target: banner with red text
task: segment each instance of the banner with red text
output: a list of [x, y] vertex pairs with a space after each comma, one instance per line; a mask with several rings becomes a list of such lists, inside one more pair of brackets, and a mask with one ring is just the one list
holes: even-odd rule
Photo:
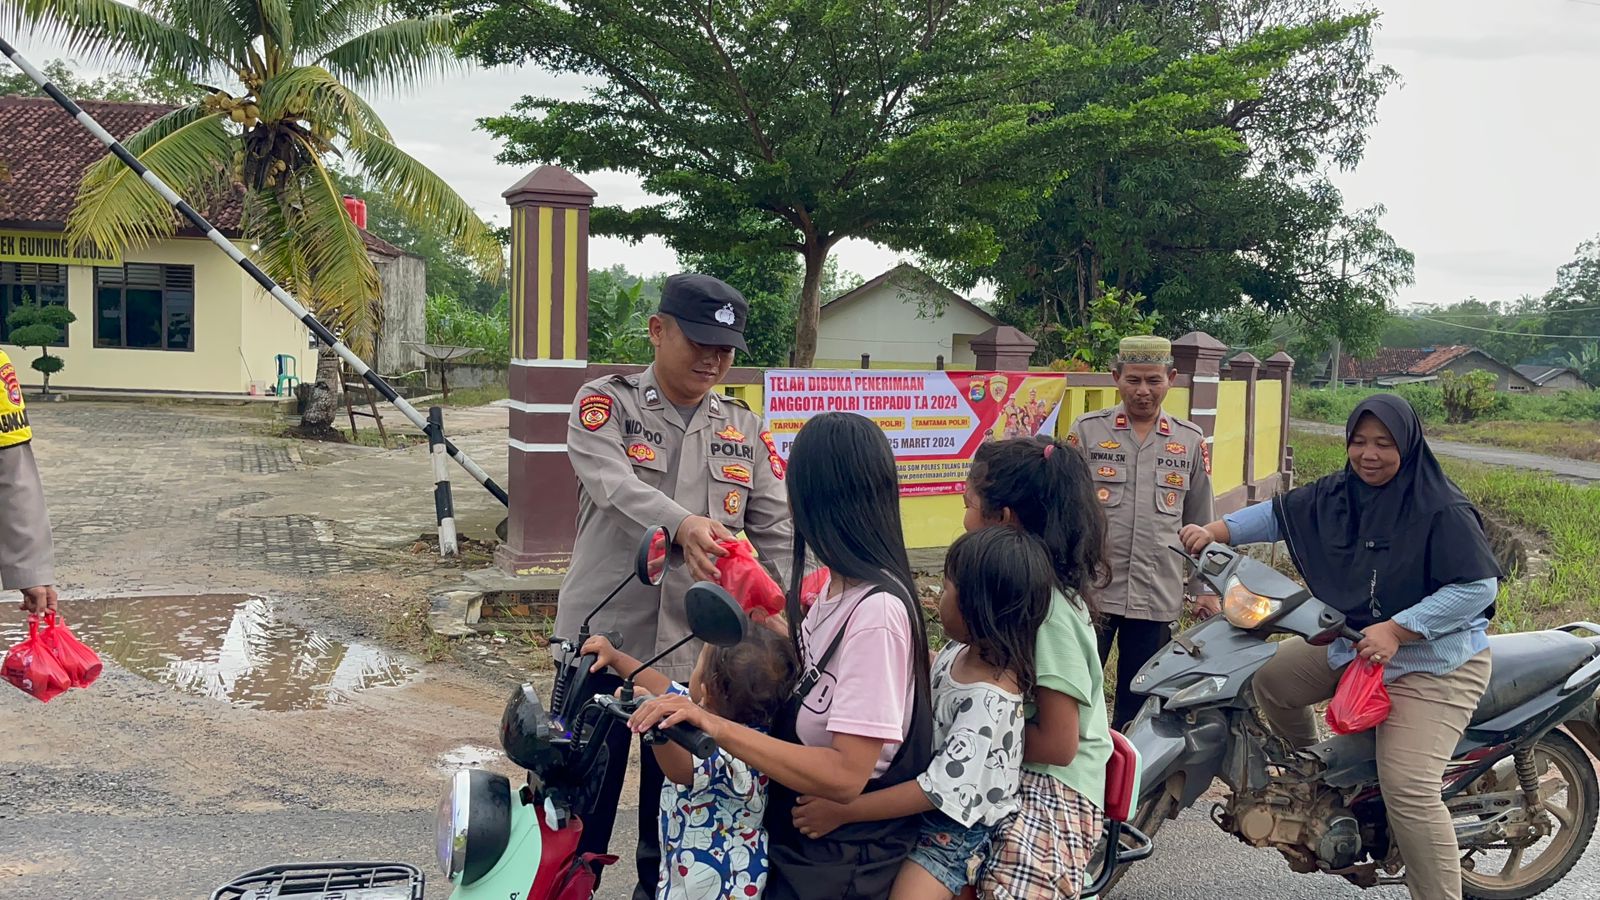
[[894, 451], [903, 497], [962, 493], [971, 461], [980, 443], [1013, 437], [1054, 434], [1067, 379], [1063, 373], [992, 372], [767, 370], [765, 381], [765, 415], [779, 453], [786, 461], [795, 436], [808, 419], [825, 412], [850, 412], [870, 418], [884, 431]]

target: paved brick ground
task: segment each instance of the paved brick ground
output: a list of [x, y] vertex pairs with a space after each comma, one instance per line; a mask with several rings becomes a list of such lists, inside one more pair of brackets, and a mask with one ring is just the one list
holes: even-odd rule
[[[94, 588], [124, 585], [132, 578], [146, 585], [191, 581], [209, 571], [247, 579], [253, 574], [317, 577], [358, 571], [371, 564], [332, 540], [330, 530], [308, 515], [249, 516], [247, 508], [272, 496], [261, 488], [262, 476], [293, 473], [306, 467], [297, 442], [271, 436], [272, 420], [231, 407], [121, 403], [67, 402], [29, 406], [37, 435], [35, 445], [46, 487], [57, 546], [59, 575], [64, 585]], [[337, 448], [334, 452], [359, 452], [359, 448]]]

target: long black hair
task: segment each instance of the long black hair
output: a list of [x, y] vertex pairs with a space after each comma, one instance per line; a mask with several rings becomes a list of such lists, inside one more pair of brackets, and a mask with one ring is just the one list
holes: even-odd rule
[[1106, 523], [1086, 461], [1076, 449], [1046, 438], [1016, 438], [980, 445], [968, 476], [968, 488], [977, 496], [984, 519], [998, 521], [1009, 508], [1019, 528], [1041, 539], [1049, 555], [1060, 589], [1076, 594], [1092, 614], [1097, 613], [1093, 590], [1107, 583], [1110, 572], [1105, 549]]
[[[927, 634], [915, 593], [915, 582], [904, 543], [898, 481], [892, 449], [880, 428], [868, 418], [848, 413], [825, 413], [808, 420], [797, 435], [791, 449], [786, 481], [795, 530], [789, 610], [798, 610], [808, 551], [829, 568], [833, 577], [874, 584], [902, 600], [916, 638], [911, 649], [918, 684], [926, 683], [928, 674]], [[790, 631], [798, 643], [801, 629], [794, 626]]]
[[1024, 697], [1030, 695], [1036, 682], [1035, 655], [1037, 633], [1047, 616], [1057, 579], [1048, 551], [1040, 539], [1018, 528], [995, 526], [963, 535], [952, 544], [945, 559], [944, 575], [956, 592], [957, 607], [968, 632], [968, 644], [987, 664], [1014, 674]]

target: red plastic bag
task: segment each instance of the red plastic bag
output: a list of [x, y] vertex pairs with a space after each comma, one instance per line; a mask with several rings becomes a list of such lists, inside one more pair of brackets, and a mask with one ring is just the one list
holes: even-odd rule
[[755, 557], [751, 545], [741, 540], [723, 540], [718, 545], [728, 553], [717, 560], [720, 584], [730, 593], [748, 614], [759, 609], [769, 615], [775, 615], [783, 611], [785, 602], [783, 592]]
[[826, 567], [820, 567], [803, 578], [801, 600], [803, 608], [808, 609], [819, 597], [830, 581], [830, 570]]
[[48, 612], [45, 617], [47, 628], [40, 634], [40, 641], [55, 658], [71, 680], [71, 686], [77, 688], [87, 688], [98, 678], [104, 667], [96, 652], [77, 639], [68, 628], [64, 620], [56, 612]]
[[[725, 540], [718, 543], [729, 554], [717, 561], [721, 586], [728, 590], [748, 614], [759, 610], [769, 616], [783, 613], [785, 606], [785, 593], [755, 557], [752, 546], [744, 540]], [[807, 574], [802, 582], [801, 599], [803, 607], [809, 608], [827, 584], [829, 573], [825, 567]]]
[[0, 676], [44, 703], [71, 688], [71, 678], [45, 645], [39, 633], [39, 616], [29, 615], [29, 635], [11, 648], [0, 668]]
[[1372, 729], [1384, 722], [1391, 711], [1391, 700], [1383, 681], [1383, 665], [1358, 659], [1347, 667], [1341, 678], [1335, 694], [1325, 713], [1326, 722], [1337, 734], [1352, 734]]

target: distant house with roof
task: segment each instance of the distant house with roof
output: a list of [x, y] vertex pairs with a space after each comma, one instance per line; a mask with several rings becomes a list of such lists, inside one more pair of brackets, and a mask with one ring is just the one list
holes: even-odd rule
[[1445, 371], [1461, 375], [1486, 370], [1496, 377], [1496, 390], [1517, 393], [1532, 393], [1536, 388], [1535, 383], [1514, 367], [1501, 362], [1478, 348], [1464, 345], [1412, 348], [1381, 348], [1369, 359], [1340, 358], [1338, 375], [1330, 377], [1325, 363], [1323, 377], [1313, 380], [1314, 385], [1335, 381], [1346, 386], [1375, 387], [1391, 387], [1403, 384], [1436, 381]]
[[[25, 364], [38, 354], [12, 345], [4, 318], [19, 305], [34, 302], [65, 305], [77, 315], [64, 341], [50, 352], [65, 359], [66, 369], [51, 381], [53, 387], [243, 395], [274, 383], [276, 356], [293, 357], [301, 379], [315, 378], [316, 349], [305, 326], [248, 278], [229, 258], [191, 227], [121, 257], [89, 257], [67, 244], [62, 235], [84, 172], [105, 155], [104, 147], [48, 98], [0, 96], [0, 153], [11, 178], [0, 181], [0, 337], [25, 384], [37, 384], [39, 375]], [[423, 261], [363, 230], [365, 245], [383, 283], [384, 322], [373, 363], [383, 373], [421, 368], [422, 359], [403, 342], [425, 340]], [[173, 109], [159, 104], [86, 101], [80, 105], [115, 137], [128, 138]], [[241, 238], [242, 197], [233, 191], [214, 197], [186, 198], [249, 256], [250, 248]]]
[[1568, 366], [1554, 366], [1535, 364], [1524, 364], [1513, 367], [1534, 384], [1537, 392], [1543, 394], [1551, 394], [1566, 391], [1586, 391], [1593, 388], [1577, 370]]
[[819, 367], [859, 368], [863, 354], [868, 355], [873, 368], [934, 369], [941, 355], [947, 369], [972, 368], [977, 363], [969, 341], [1001, 323], [994, 316], [913, 265], [901, 264], [822, 305], [815, 365]]

